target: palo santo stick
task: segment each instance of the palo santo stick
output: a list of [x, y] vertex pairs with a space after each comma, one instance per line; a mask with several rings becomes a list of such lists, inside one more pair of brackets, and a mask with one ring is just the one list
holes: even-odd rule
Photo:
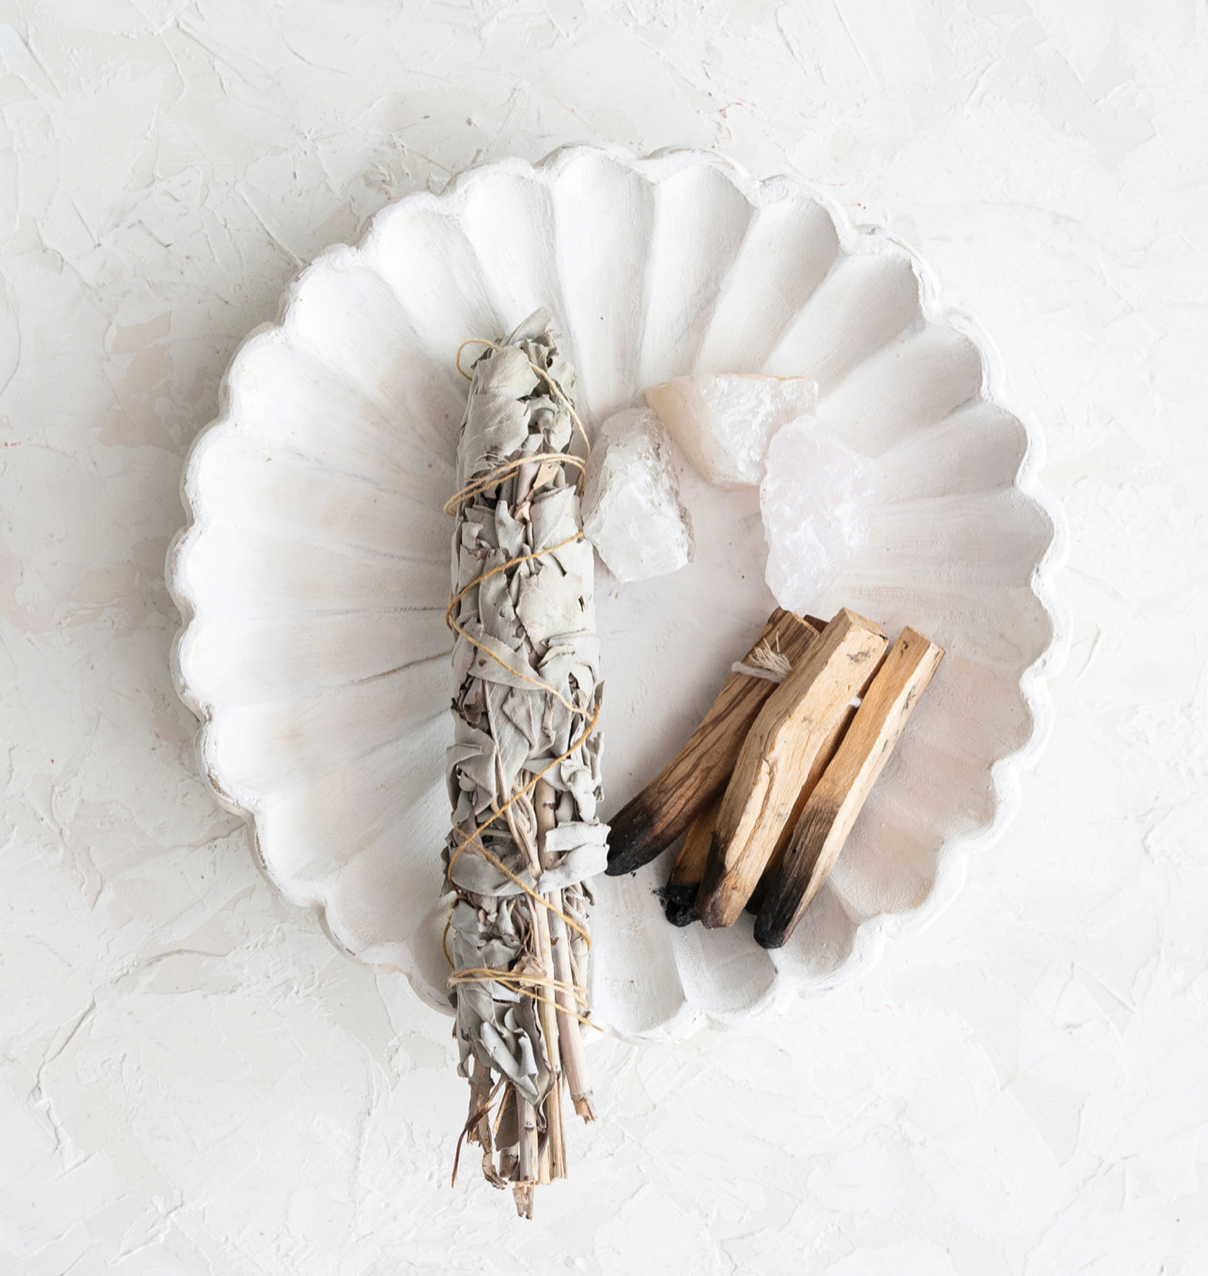
[[[793, 808], [792, 814], [782, 830], [772, 855], [760, 878], [756, 888], [746, 906], [746, 911], [757, 914], [780, 872], [788, 846], [808, 799], [835, 755], [855, 716], [856, 707], [850, 704], [844, 710], [838, 722], [819, 750]], [[858, 694], [863, 695], [875, 669], [870, 674], [865, 686]]]
[[668, 921], [677, 926], [683, 927], [698, 919], [695, 904], [697, 892], [704, 873], [715, 823], [722, 796], [720, 792], [695, 819], [689, 829], [674, 865], [669, 881], [663, 892], [664, 909]]
[[[706, 809], [692, 822], [662, 895], [666, 919], [673, 925], [684, 927], [699, 919], [696, 904], [696, 896], [706, 868], [713, 832], [723, 793], [719, 793]], [[835, 752], [855, 713], [855, 708], [849, 705], [820, 750], [794, 805], [792, 815], [782, 831], [772, 856], [745, 909], [756, 914], [780, 867], [793, 830], [809, 796]]]
[[827, 878], [871, 788], [879, 776], [919, 696], [929, 684], [945, 652], [913, 629], [905, 628], [871, 684], [839, 749], [807, 802], [786, 851], [783, 867], [755, 922], [755, 939], [767, 949], [782, 946]]
[[[714, 827], [724, 791], [722, 788], [693, 822], [687, 833], [662, 896], [666, 918], [673, 925], [684, 927], [700, 919], [696, 907], [696, 896], [705, 871]], [[755, 901], [760, 900], [774, 879], [773, 866], [778, 870], [793, 827], [808, 796], [836, 749], [855, 712], [854, 706], [849, 706], [821, 749], [795, 805], [793, 818], [783, 832], [770, 863], [747, 907], [749, 911], [758, 911]], [[807, 615], [806, 621], [821, 633], [826, 623]]]
[[706, 927], [732, 926], [755, 889], [815, 759], [846, 706], [883, 654], [887, 643], [880, 627], [845, 608], [834, 618], [811, 649], [767, 700], [747, 735], [721, 803], [706, 871], [696, 905]]
[[[647, 864], [682, 834], [708, 803], [724, 787], [739, 756], [743, 740], [765, 702], [777, 688], [774, 681], [732, 672], [709, 711], [677, 756], [610, 823], [608, 875], [621, 875]], [[816, 629], [796, 615], [778, 608], [771, 616], [743, 660], [748, 663], [764, 645], [786, 657], [795, 668], [817, 639]]]
[[[684, 927], [699, 919], [696, 904], [696, 895], [704, 875], [717, 816], [724, 793], [719, 793], [706, 809], [693, 820], [662, 894], [666, 919], [674, 925]], [[745, 910], [756, 914], [780, 870], [791, 836], [807, 800], [835, 753], [855, 714], [855, 706], [849, 705], [820, 749], [794, 805], [792, 815], [782, 830], [772, 855]]]

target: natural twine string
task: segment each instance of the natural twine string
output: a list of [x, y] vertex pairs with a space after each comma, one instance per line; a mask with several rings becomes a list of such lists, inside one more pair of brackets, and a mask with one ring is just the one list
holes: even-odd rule
[[[552, 761], [516, 792], [451, 853], [446, 874], [450, 881], [453, 867], [461, 851], [470, 845], [490, 863], [516, 884], [529, 897], [559, 917], [583, 937], [589, 950], [591, 946], [590, 934], [578, 922], [528, 885], [494, 856], [477, 840], [478, 834], [501, 816], [521, 797], [531, 790], [547, 772], [570, 756], [590, 736], [598, 721], [599, 710], [598, 706], [585, 731], [568, 751]], [[553, 983], [560, 990], [566, 989], [583, 1005], [587, 1004], [586, 989], [576, 984], [567, 984], [547, 977], [530, 979], [516, 972], [480, 967], [461, 972], [454, 970], [447, 982], [454, 986], [460, 982], [497, 982], [533, 1000], [552, 1005], [558, 1010], [599, 1031], [599, 1026], [582, 1015], [523, 986], [524, 982]], [[455, 967], [446, 944], [452, 922], [451, 915], [442, 933], [442, 949], [450, 967]]]
[[[769, 645], [765, 642], [748, 656], [750, 663], [736, 662], [732, 664], [730, 671], [747, 676], [767, 680], [777, 684], [783, 683], [792, 671], [792, 665], [788, 658], [779, 651], [772, 651]], [[858, 708], [862, 701], [862, 697], [856, 694], [849, 702], [849, 707]]]
[[572, 465], [579, 469], [580, 476], [577, 482], [581, 492], [585, 479], [586, 467], [583, 459], [568, 453], [538, 453], [521, 455], [489, 472], [486, 476], [473, 481], [458, 492], [445, 503], [444, 512], [451, 515], [457, 513], [461, 505], [480, 493], [495, 485], [510, 473], [531, 463], [543, 461], [555, 461]]
[[[588, 739], [598, 722], [599, 712], [597, 708], [584, 732], [569, 750], [553, 760], [519, 789], [501, 806], [495, 809], [490, 817], [480, 825], [452, 851], [446, 873], [450, 881], [453, 867], [462, 850], [470, 846], [518, 886], [529, 897], [557, 915], [583, 937], [590, 949], [591, 939], [585, 928], [527, 884], [488, 851], [482, 843], [476, 840], [483, 829], [487, 828], [509, 809], [520, 797], [528, 793], [552, 768], [568, 758]], [[504, 972], [506, 977], [510, 977], [512, 972]]]
[[445, 622], [448, 628], [466, 640], [471, 646], [488, 655], [514, 676], [537, 687], [558, 699], [571, 713], [586, 717], [586, 711], [572, 702], [541, 680], [529, 677], [508, 665], [493, 652], [468, 634], [453, 618], [453, 611], [462, 598], [472, 589], [486, 580], [519, 564], [545, 556], [583, 539], [583, 533], [579, 531], [561, 542], [531, 553], [515, 557], [473, 579], [451, 598], [445, 614]]
[[[508, 982], [530, 984], [552, 988], [556, 992], [567, 992], [583, 1005], [587, 1002], [586, 990], [571, 982], [563, 981], [545, 973], [512, 971], [506, 974]], [[466, 982], [475, 982], [485, 976], [494, 976], [496, 972], [492, 968], [480, 967], [459, 970], [450, 975], [447, 982], [453, 985]]]
[[[598, 704], [582, 734], [568, 750], [545, 766], [451, 851], [446, 874], [451, 883], [452, 868], [461, 852], [469, 845], [515, 884], [530, 898], [555, 914], [582, 936], [590, 950], [591, 940], [586, 928], [526, 883], [486, 849], [478, 835], [507, 812], [523, 796], [530, 792], [548, 772], [574, 754], [588, 739], [598, 723], [600, 709]], [[563, 704], [573, 714], [586, 718], [588, 712], [539, 679], [532, 678], [512, 668], [487, 647], [474, 639], [452, 618], [455, 607], [467, 593], [482, 582], [517, 565], [551, 554], [584, 538], [581, 531], [557, 544], [514, 558], [476, 577], [450, 598], [445, 617], [447, 627], [516, 677], [537, 687]], [[496, 982], [536, 1001], [547, 1004], [598, 1030], [602, 1029], [583, 1016], [524, 985], [533, 984], [567, 992], [581, 1005], [587, 1005], [586, 989], [545, 976], [532, 976], [481, 967], [453, 972], [448, 981], [451, 986], [464, 982]], [[579, 468], [581, 482], [585, 474], [585, 461], [571, 454], [558, 452], [525, 455], [504, 463], [468, 484], [445, 504], [445, 513], [456, 514], [465, 501], [493, 486], [524, 465], [549, 460]], [[590, 453], [590, 442], [573, 406], [550, 375], [529, 359], [530, 367], [541, 377], [567, 411]], [[473, 379], [460, 365], [461, 352], [468, 344], [482, 344], [498, 352], [502, 347], [485, 339], [472, 338], [460, 344], [455, 361], [458, 371], [469, 380]], [[454, 964], [448, 952], [447, 939], [451, 917], [442, 936], [442, 948], [451, 968]]]
[[792, 665], [788, 658], [778, 650], [773, 651], [766, 641], [749, 654], [748, 662], [734, 662], [731, 667], [732, 672], [762, 679], [778, 683], [783, 681], [791, 671]]
[[447, 980], [448, 985], [453, 986], [463, 983], [481, 983], [496, 982], [535, 1001], [552, 1006], [557, 1011], [575, 1018], [580, 1023], [599, 1031], [603, 1031], [597, 1024], [572, 1009], [563, 1006], [553, 999], [534, 992], [522, 985], [528, 984], [551, 987], [555, 992], [566, 992], [581, 1005], [587, 1007], [588, 1000], [586, 989], [577, 984], [558, 980], [551, 976], [503, 971], [485, 967], [455, 971]]

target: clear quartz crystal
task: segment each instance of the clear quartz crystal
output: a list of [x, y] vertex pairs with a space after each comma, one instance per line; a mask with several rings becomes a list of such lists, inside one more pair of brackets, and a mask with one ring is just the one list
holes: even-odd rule
[[584, 532], [611, 571], [622, 581], [635, 581], [674, 572], [691, 561], [694, 546], [689, 516], [681, 504], [669, 441], [654, 412], [640, 408], [621, 411], [603, 422], [589, 457], [583, 504]]
[[784, 424], [816, 409], [817, 383], [808, 378], [713, 374], [684, 377], [646, 389], [646, 402], [658, 415], [695, 469], [709, 482], [721, 487], [756, 486], [761, 482], [764, 460], [771, 438]]
[[806, 416], [784, 426], [771, 440], [760, 490], [760, 503], [768, 552], [766, 580], [781, 607], [803, 613], [860, 549], [867, 537], [874, 486], [873, 461], [855, 452], [812, 417]]

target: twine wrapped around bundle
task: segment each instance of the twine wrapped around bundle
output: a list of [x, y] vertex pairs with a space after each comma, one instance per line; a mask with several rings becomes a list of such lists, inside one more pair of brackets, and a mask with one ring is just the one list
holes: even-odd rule
[[569, 451], [576, 431], [587, 443], [570, 398], [575, 371], [558, 353], [548, 310], [537, 311], [503, 342], [466, 342], [486, 347], [473, 365], [458, 452], [458, 491], [445, 508], [456, 517], [448, 623], [454, 632], [455, 742], [448, 752], [448, 778], [453, 826], [444, 851], [446, 889], [453, 894], [446, 944], [462, 1074], [470, 1079], [470, 1114], [462, 1136], [481, 1146], [484, 1176], [499, 1188], [512, 1183], [519, 1213], [532, 1217], [533, 1185], [566, 1174], [561, 1087], [566, 1080], [576, 1112], [589, 1121], [595, 1116], [583, 1066], [580, 1026], [589, 1024], [587, 879], [605, 868], [608, 827], [600, 822], [599, 646], [595, 631], [592, 548], [582, 537], [578, 485], [584, 462]]

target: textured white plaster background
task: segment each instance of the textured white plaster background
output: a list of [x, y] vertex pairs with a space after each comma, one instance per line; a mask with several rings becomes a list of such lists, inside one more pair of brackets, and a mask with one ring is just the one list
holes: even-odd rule
[[[1208, 350], [1208, 8], [1202, 0], [888, 0], [397, 3], [375, 0], [0, 0], [0, 217], [4, 292], [0, 338], [0, 765], [5, 797], [0, 1095], [0, 1271], [24, 1274], [524, 1272], [833, 1273], [837, 1276], [1188, 1276], [1208, 1270], [1208, 868], [1208, 748], [1205, 385]], [[540, 1196], [538, 1223], [526, 1225], [471, 1172], [450, 1192], [446, 1176], [465, 1101], [445, 1020], [419, 1006], [400, 977], [376, 977], [338, 957], [311, 918], [281, 905], [253, 868], [242, 827], [207, 797], [190, 750], [194, 722], [172, 694], [166, 656], [177, 618], [161, 581], [184, 449], [216, 409], [218, 379], [239, 338], [274, 313], [282, 283], [327, 243], [349, 239], [380, 205], [484, 156], [539, 156], [569, 139], [714, 147], [761, 175], [792, 170], [910, 241], [999, 342], [1014, 398], [1044, 422], [1051, 452], [1045, 478], [1070, 513], [1073, 549], [1063, 586], [1077, 613], [1072, 658], [1054, 687], [1061, 719], [1007, 838], [972, 864], [965, 893], [928, 933], [898, 945], [873, 977], [775, 1023], [672, 1047], [602, 1043], [592, 1055], [603, 1121], [573, 1136], [574, 1178]]]

